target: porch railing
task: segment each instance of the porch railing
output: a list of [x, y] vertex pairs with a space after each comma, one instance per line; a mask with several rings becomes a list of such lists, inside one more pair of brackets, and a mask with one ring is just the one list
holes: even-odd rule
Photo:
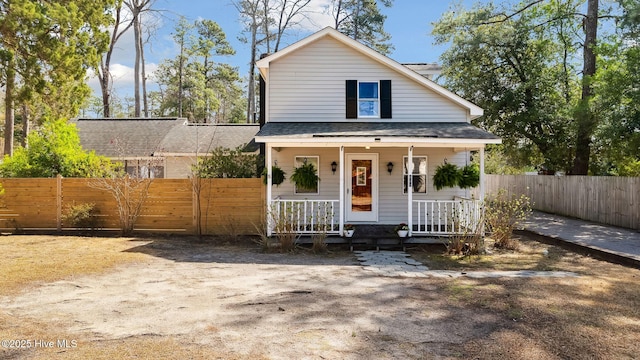
[[476, 231], [480, 231], [482, 210], [479, 201], [462, 199], [463, 200], [413, 200], [413, 235], [435, 235], [440, 236], [445, 235], [470, 234]]
[[287, 200], [277, 199], [272, 201], [269, 217], [270, 226], [273, 233], [291, 232], [299, 234], [316, 234], [322, 232], [329, 234], [339, 234], [339, 221], [336, 216], [339, 205], [339, 200]]

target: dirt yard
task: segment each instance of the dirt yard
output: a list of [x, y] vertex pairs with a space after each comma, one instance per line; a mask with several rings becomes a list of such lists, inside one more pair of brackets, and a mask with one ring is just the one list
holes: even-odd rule
[[469, 359], [634, 359], [640, 354], [640, 271], [577, 255], [559, 248], [525, 240], [519, 252], [496, 252], [489, 256], [455, 259], [440, 255], [441, 248], [410, 249], [413, 258], [432, 268], [466, 271], [530, 269], [572, 271], [581, 274], [579, 278], [453, 279], [381, 277], [364, 270], [350, 252], [330, 247], [331, 253], [316, 255], [305, 249], [292, 254], [263, 253], [248, 240], [232, 244], [217, 241], [201, 242], [183, 238], [124, 239], [39, 236], [0, 236], [0, 320], [1, 358], [12, 359], [160, 358], [231, 359]]

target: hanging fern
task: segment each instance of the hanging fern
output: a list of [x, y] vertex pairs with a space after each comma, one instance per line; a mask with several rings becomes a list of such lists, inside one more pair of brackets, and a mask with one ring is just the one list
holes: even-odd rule
[[436, 190], [440, 190], [446, 187], [454, 187], [458, 185], [460, 180], [461, 174], [458, 168], [455, 164], [444, 164], [437, 167], [435, 173], [433, 177], [433, 183]]
[[308, 163], [294, 169], [293, 173], [290, 178], [290, 181], [294, 182], [298, 188], [307, 189], [316, 189], [319, 179], [315, 167], [312, 163]]
[[479, 167], [475, 164], [470, 164], [465, 166], [460, 170], [461, 176], [458, 184], [460, 188], [464, 189], [469, 188], [473, 188], [477, 187], [480, 181], [480, 172]]
[[[274, 165], [273, 167], [272, 165], [272, 185], [274, 185], [278, 186], [283, 183], [286, 177], [286, 173], [280, 168], [278, 166]], [[265, 167], [262, 174], [263, 176], [263, 182], [266, 186], [267, 182], [267, 168]]]

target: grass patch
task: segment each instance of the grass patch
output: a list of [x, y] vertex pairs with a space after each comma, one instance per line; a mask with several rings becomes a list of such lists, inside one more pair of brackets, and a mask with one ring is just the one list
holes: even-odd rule
[[0, 295], [12, 295], [26, 286], [36, 283], [51, 282], [74, 276], [99, 273], [120, 264], [142, 260], [144, 255], [137, 253], [130, 253], [124, 251], [142, 243], [129, 238], [105, 238], [46, 236], [11, 236], [9, 237], [0, 237], [0, 253], [2, 257], [0, 264]]
[[448, 254], [443, 246], [433, 246], [421, 247], [411, 252], [412, 257], [428, 266], [430, 269], [439, 270], [522, 270], [548, 271], [559, 270], [558, 261], [567, 256], [568, 252], [558, 247], [548, 245], [526, 238], [522, 238], [518, 240], [520, 245], [518, 250], [510, 250], [494, 248], [492, 239], [486, 239], [487, 253], [476, 255], [454, 255]]

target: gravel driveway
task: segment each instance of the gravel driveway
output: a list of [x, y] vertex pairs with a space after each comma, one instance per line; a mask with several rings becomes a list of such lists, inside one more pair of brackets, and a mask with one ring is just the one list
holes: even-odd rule
[[363, 269], [352, 254], [346, 252], [332, 255], [292, 254], [264, 254], [253, 249], [186, 245], [182, 243], [152, 242], [131, 250], [151, 254], [145, 262], [126, 265], [100, 276], [87, 276], [46, 284], [16, 297], [0, 299], [0, 306], [14, 315], [61, 322], [73, 333], [83, 334], [83, 341], [119, 339], [141, 335], [186, 337], [205, 346], [214, 346], [236, 354], [262, 354], [273, 359], [308, 358], [339, 358], [346, 359], [448, 357], [459, 353], [460, 344], [482, 338], [504, 324], [506, 320], [492, 313], [455, 306], [441, 291], [448, 279], [384, 277]]

